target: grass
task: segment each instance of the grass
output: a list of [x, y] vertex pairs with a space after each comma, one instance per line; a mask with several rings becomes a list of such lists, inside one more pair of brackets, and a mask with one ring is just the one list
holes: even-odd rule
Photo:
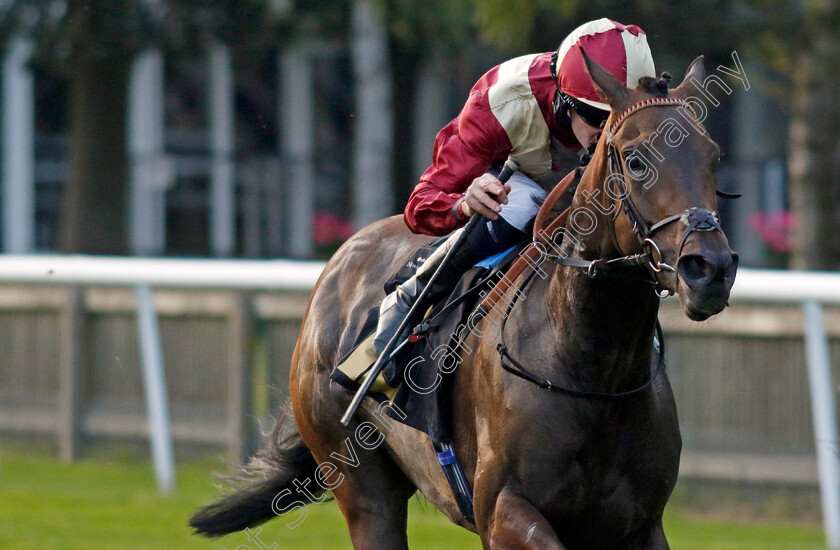
[[[185, 523], [193, 510], [211, 501], [217, 493], [211, 471], [221, 469], [218, 461], [208, 459], [178, 463], [176, 489], [172, 494], [159, 494], [155, 488], [154, 477], [150, 464], [122, 457], [117, 462], [91, 458], [67, 465], [50, 458], [5, 452], [0, 460], [0, 548], [9, 550], [188, 549], [241, 550], [269, 548], [277, 542], [277, 549], [351, 549], [344, 521], [335, 503], [309, 506], [306, 520], [296, 529], [288, 529], [283, 518], [265, 524], [258, 536], [264, 547], [241, 532], [218, 540], [203, 539], [191, 535]], [[821, 529], [811, 526], [745, 523], [699, 519], [671, 511], [666, 516], [666, 528], [672, 548], [683, 550], [745, 550], [820, 549], [825, 548]], [[450, 523], [428, 504], [413, 499], [410, 514], [409, 539], [412, 548], [427, 550], [460, 549], [480, 549], [476, 536]]]

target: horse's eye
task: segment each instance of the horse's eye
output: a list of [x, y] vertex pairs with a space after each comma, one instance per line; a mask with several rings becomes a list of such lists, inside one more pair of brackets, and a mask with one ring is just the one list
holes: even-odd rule
[[626, 164], [628, 169], [633, 172], [640, 172], [644, 169], [644, 165], [640, 158], [635, 155], [630, 155], [626, 160]]

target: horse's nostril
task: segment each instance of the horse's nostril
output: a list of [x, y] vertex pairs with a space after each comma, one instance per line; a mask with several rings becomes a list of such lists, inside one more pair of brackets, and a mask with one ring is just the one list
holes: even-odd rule
[[689, 287], [694, 287], [701, 286], [709, 281], [715, 274], [716, 268], [701, 255], [697, 254], [683, 255], [678, 262], [678, 272], [680, 276]]
[[735, 276], [738, 267], [739, 257], [737, 253], [732, 253], [730, 261], [726, 266], [724, 272], [724, 279], [729, 282], [730, 281], [734, 281]]
[[738, 255], [732, 252], [726, 253], [696, 254], [687, 254], [680, 257], [678, 261], [678, 274], [689, 288], [698, 289], [715, 282], [721, 283], [728, 287], [733, 284], [738, 265]]

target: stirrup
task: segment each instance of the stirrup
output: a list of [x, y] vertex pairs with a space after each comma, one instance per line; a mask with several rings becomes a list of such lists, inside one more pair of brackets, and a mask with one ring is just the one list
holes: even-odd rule
[[[335, 368], [348, 378], [360, 384], [366, 377], [368, 371], [376, 359], [373, 343], [375, 333], [372, 333], [366, 338], [339, 364]], [[381, 372], [371, 387], [371, 390], [386, 395], [391, 401], [396, 393], [396, 388], [393, 388], [386, 383], [383, 375]]]

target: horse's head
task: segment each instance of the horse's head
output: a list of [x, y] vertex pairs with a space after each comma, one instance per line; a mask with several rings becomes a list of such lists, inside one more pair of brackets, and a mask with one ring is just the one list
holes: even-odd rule
[[635, 89], [629, 89], [605, 69], [584, 54], [587, 69], [613, 110], [594, 156], [591, 185], [602, 185], [599, 205], [611, 214], [613, 231], [609, 231], [611, 244], [621, 254], [646, 253], [650, 260], [647, 264], [652, 275], [665, 291], [679, 294], [685, 314], [691, 319], [700, 321], [720, 312], [726, 306], [737, 269], [738, 257], [730, 247], [717, 219], [716, 176], [720, 151], [697, 118], [693, 109], [704, 96], [696, 90], [695, 83], [703, 82], [705, 75], [702, 56], [689, 66], [682, 84], [671, 90], [659, 79], [643, 78]]

